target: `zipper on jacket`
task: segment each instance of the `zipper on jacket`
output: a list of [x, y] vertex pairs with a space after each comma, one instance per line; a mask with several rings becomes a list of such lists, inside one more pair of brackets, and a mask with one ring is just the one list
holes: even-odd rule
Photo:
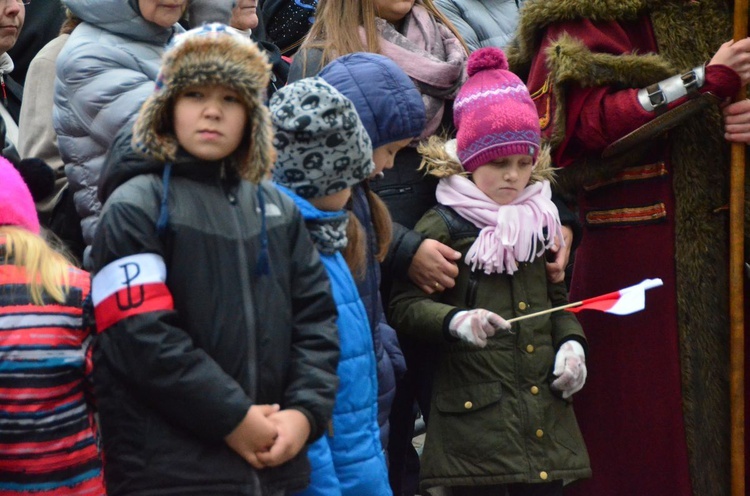
[[480, 275], [479, 271], [471, 271], [469, 278], [465, 301], [467, 308], [475, 308], [476, 298], [479, 283], [479, 279]]
[[[242, 227], [248, 225], [247, 219], [242, 218], [242, 210], [237, 206], [238, 202], [237, 195], [231, 190], [231, 186], [221, 179], [218, 179], [219, 186], [224, 193], [231, 207], [231, 215], [237, 232], [240, 236], [237, 254], [240, 279], [242, 292], [249, 301], [250, 309], [245, 304], [242, 310], [246, 317], [246, 321], [249, 329], [256, 328], [259, 321], [255, 312], [257, 310], [252, 291], [252, 284], [249, 278], [249, 269], [252, 265], [245, 246], [242, 234], [246, 230]], [[249, 386], [251, 390], [249, 394], [251, 400], [256, 403], [259, 386], [257, 347], [257, 334], [248, 338], [248, 360]]]
[[390, 187], [375, 191], [379, 196], [383, 197], [387, 196], [400, 195], [413, 192], [413, 188], [410, 186], [402, 186], [398, 187]]

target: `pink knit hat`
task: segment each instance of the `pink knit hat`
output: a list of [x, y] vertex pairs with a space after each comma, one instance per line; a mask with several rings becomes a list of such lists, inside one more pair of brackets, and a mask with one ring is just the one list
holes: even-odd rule
[[40, 233], [40, 226], [35, 206], [29, 189], [19, 173], [7, 159], [0, 157], [0, 225], [10, 225], [22, 227], [36, 234]]
[[527, 88], [517, 76], [509, 71], [506, 56], [500, 48], [486, 47], [473, 52], [468, 60], [467, 71], [469, 78], [463, 85], [454, 102], [454, 122], [457, 128], [457, 155], [464, 169], [471, 173], [479, 167], [499, 158], [517, 154], [526, 154], [536, 157], [540, 144], [540, 127], [538, 113]]

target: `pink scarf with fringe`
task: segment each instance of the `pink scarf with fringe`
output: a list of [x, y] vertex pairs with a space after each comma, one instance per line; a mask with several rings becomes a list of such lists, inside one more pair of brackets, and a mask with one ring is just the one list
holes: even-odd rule
[[[427, 123], [421, 138], [429, 137], [437, 131], [443, 117], [445, 100], [454, 99], [461, 86], [466, 79], [465, 67], [468, 56], [460, 42], [448, 28], [435, 20], [431, 14], [421, 5], [415, 4], [405, 18], [401, 33], [394, 26], [383, 19], [376, 17], [376, 26], [380, 40], [380, 54], [386, 56], [395, 62], [414, 82], [421, 94], [425, 107]], [[359, 31], [362, 42], [366, 44], [364, 28], [360, 26]]]
[[548, 180], [528, 185], [514, 201], [506, 205], [499, 205], [482, 192], [471, 180], [459, 175], [454, 175], [440, 180], [436, 192], [436, 198], [439, 203], [452, 208], [462, 217], [480, 228], [480, 233], [470, 248], [464, 260], [473, 270], [482, 269], [486, 274], [497, 273], [505, 273], [512, 274], [518, 270], [517, 262], [530, 262], [544, 253], [553, 243], [556, 235], [560, 243], [564, 243], [558, 211], [551, 199], [551, 188]]

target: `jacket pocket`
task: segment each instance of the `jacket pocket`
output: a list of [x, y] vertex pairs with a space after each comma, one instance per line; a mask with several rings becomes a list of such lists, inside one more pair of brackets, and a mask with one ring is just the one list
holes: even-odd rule
[[436, 444], [441, 445], [445, 456], [449, 458], [457, 457], [473, 462], [481, 461], [503, 449], [507, 441], [507, 430], [503, 424], [503, 390], [500, 382], [485, 383], [466, 385], [458, 388], [436, 392], [435, 401], [435, 414], [431, 416], [428, 428], [428, 437], [435, 436], [439, 438]]
[[454, 414], [475, 412], [500, 401], [502, 397], [502, 387], [500, 382], [491, 382], [464, 386], [457, 388], [438, 392], [436, 398], [436, 407], [441, 412]]

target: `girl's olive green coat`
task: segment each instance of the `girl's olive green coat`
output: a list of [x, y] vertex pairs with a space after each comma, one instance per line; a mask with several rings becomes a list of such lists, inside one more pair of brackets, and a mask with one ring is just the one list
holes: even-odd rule
[[[422, 460], [422, 486], [489, 485], [511, 483], [537, 483], [563, 479], [567, 481], [591, 476], [588, 455], [574, 415], [572, 403], [564, 400], [550, 388], [556, 350], [565, 340], [575, 339], [585, 345], [585, 337], [573, 313], [561, 311], [513, 323], [512, 332], [499, 331], [483, 349], [451, 338], [447, 331], [448, 322], [457, 311], [470, 308], [485, 308], [507, 319], [568, 303], [565, 284], [547, 283], [544, 258], [521, 264], [514, 275], [472, 272], [461, 258], [455, 287], [430, 298], [415, 286], [403, 283], [395, 288], [391, 306], [393, 325], [399, 332], [443, 344], [435, 375], [431, 408]], [[480, 231], [447, 207], [437, 206], [425, 214], [415, 229], [459, 251], [464, 256]]]

